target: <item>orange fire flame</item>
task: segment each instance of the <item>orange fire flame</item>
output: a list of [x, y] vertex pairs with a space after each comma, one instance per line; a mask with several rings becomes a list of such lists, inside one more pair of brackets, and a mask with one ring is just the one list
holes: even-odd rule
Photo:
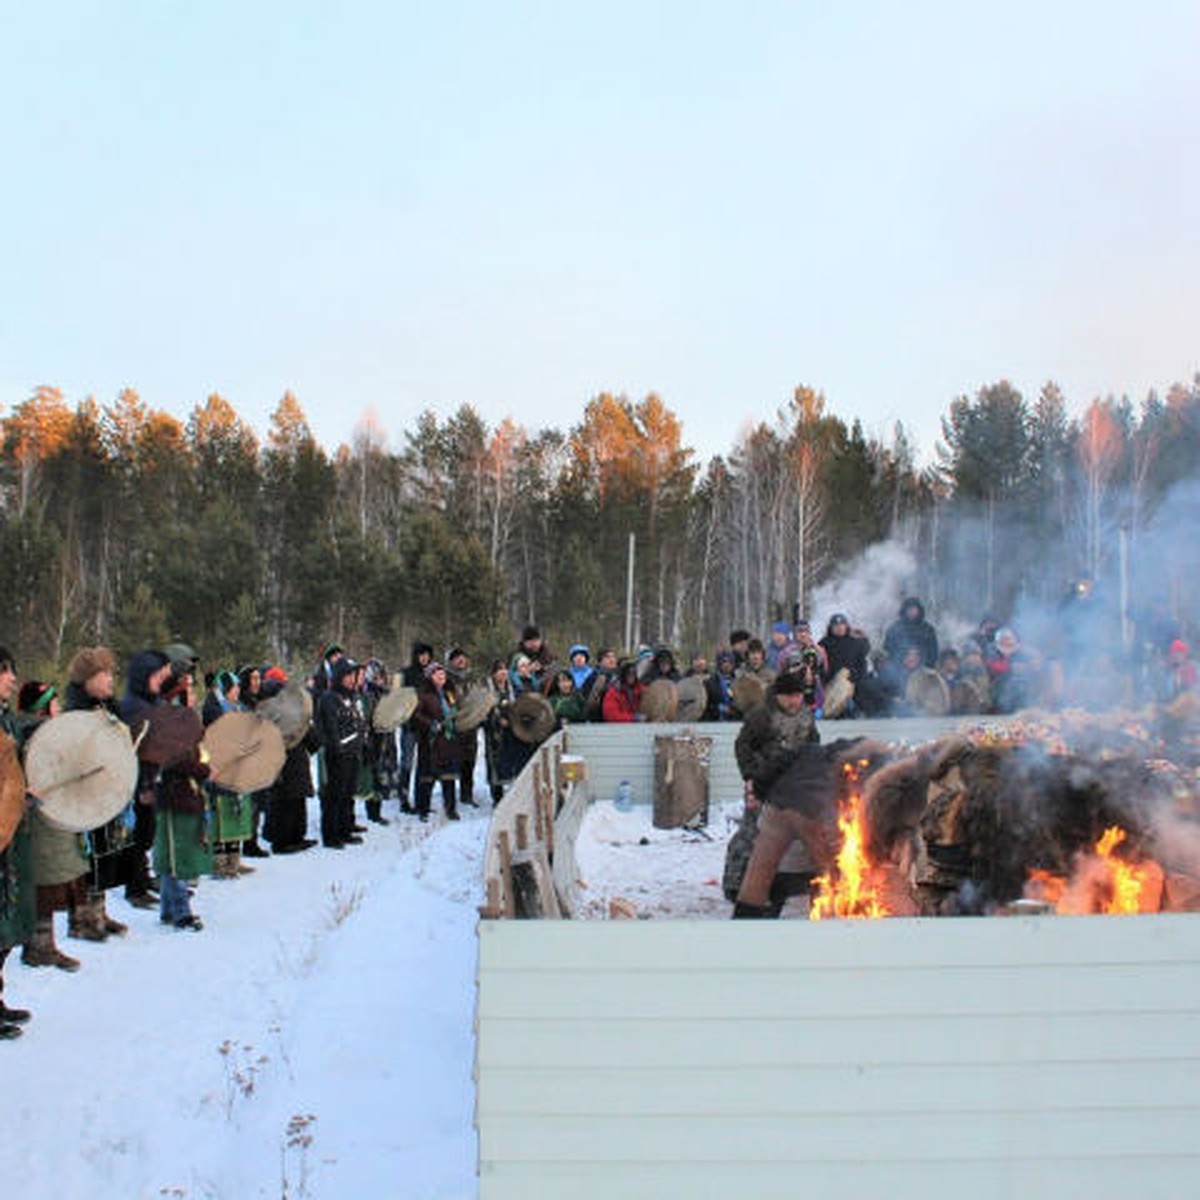
[[[832, 917], [857, 919], [886, 917], [889, 911], [882, 898], [878, 884], [876, 869], [866, 853], [866, 832], [862, 796], [857, 787], [852, 787], [848, 798], [840, 807], [838, 822], [841, 843], [835, 861], [835, 871], [815, 879], [816, 894], [810, 908], [810, 920], [819, 920]], [[844, 769], [851, 784], [857, 784], [858, 774], [853, 764], [846, 764]]]
[[1030, 871], [1025, 891], [1028, 898], [1042, 900], [1054, 906], [1056, 912], [1067, 915], [1106, 914], [1132, 914], [1157, 911], [1164, 879], [1162, 867], [1150, 860], [1135, 863], [1116, 855], [1115, 851], [1127, 838], [1127, 833], [1118, 826], [1108, 827], [1094, 846], [1092, 854], [1082, 857], [1077, 863], [1069, 879], [1039, 869]]

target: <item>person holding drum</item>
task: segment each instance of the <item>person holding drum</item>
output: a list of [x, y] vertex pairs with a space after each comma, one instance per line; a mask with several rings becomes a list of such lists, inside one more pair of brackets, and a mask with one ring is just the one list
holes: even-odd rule
[[434, 783], [440, 783], [444, 814], [448, 820], [458, 820], [456, 787], [461, 767], [461, 743], [456, 730], [457, 695], [443, 664], [433, 661], [425, 668], [425, 680], [418, 694], [418, 703], [411, 720], [418, 734], [416, 808], [420, 821], [428, 821]]
[[[133, 844], [125, 852], [129, 863], [124, 896], [135, 907], [146, 908], [158, 907], [148, 867], [147, 855], [153, 846], [155, 835], [154, 789], [159, 765], [143, 759], [140, 766], [134, 806]], [[127, 667], [126, 690], [118, 706], [119, 716], [136, 734], [149, 719], [149, 710], [163, 703], [162, 690], [175, 674], [170, 659], [163, 651], [147, 649], [134, 656]]]
[[[474, 798], [474, 779], [478, 754], [479, 734], [477, 724], [467, 729], [460, 728], [458, 734], [460, 742], [459, 799], [462, 804], [472, 807], [478, 807]], [[453, 685], [458, 703], [462, 704], [473, 687], [477, 686], [471, 678], [471, 665], [467, 651], [458, 645], [447, 651], [446, 668], [448, 679]]]
[[[91, 941], [104, 941], [111, 935], [120, 936], [127, 932], [127, 925], [111, 917], [106, 910], [107, 889], [125, 885], [140, 876], [137, 870], [138, 849], [133, 845], [134, 801], [132, 796], [124, 811], [101, 826], [90, 831], [90, 871], [85, 899], [69, 916], [68, 933], [70, 937]], [[106, 646], [88, 646], [77, 650], [68, 667], [68, 684], [64, 697], [64, 712], [103, 710], [117, 717], [117, 705], [114, 698], [116, 659]]]
[[[398, 786], [400, 799], [400, 812], [407, 814], [415, 812], [410, 800], [410, 785], [416, 756], [418, 736], [410, 718], [401, 728], [399, 774]], [[402, 671], [401, 680], [402, 686], [410, 688], [415, 692], [419, 691], [424, 679], [425, 668], [433, 661], [434, 650], [432, 645], [423, 641], [415, 641], [412, 645], [410, 662]]]
[[488, 781], [493, 805], [498, 804], [503, 797], [505, 784], [513, 777], [506, 772], [511, 761], [511, 754], [506, 754], [506, 739], [515, 741], [508, 720], [507, 711], [512, 701], [512, 695], [508, 667], [504, 659], [498, 658], [491, 663], [486, 686], [492, 695], [493, 702], [484, 726], [484, 742]]
[[365, 750], [363, 794], [367, 797], [365, 807], [368, 820], [379, 825], [391, 824], [382, 814], [382, 801], [397, 793], [399, 784], [399, 765], [396, 735], [394, 729], [382, 730], [374, 728], [373, 716], [378, 704], [389, 691], [391, 686], [389, 674], [385, 665], [380, 659], [372, 657], [367, 663], [363, 675], [363, 686], [361, 692], [365, 720], [369, 729]]
[[317, 844], [316, 840], [306, 836], [308, 823], [307, 804], [314, 791], [311, 769], [311, 758], [320, 748], [320, 740], [311, 719], [312, 705], [308, 694], [298, 685], [290, 684], [286, 673], [276, 665], [264, 672], [262, 712], [266, 715], [274, 706], [283, 714], [276, 720], [284, 737], [286, 752], [283, 768], [272, 788], [264, 834], [274, 854], [291, 854], [307, 851]]
[[[255, 803], [253, 795], [244, 795], [211, 781], [208, 785], [212, 806], [211, 822], [214, 847], [209, 868], [216, 879], [235, 879], [254, 870], [241, 862], [245, 845], [254, 839], [255, 819]], [[208, 727], [227, 713], [246, 711], [241, 699], [242, 681], [240, 674], [224, 669], [216, 672], [213, 689], [202, 708], [203, 726]]]
[[[81, 962], [60, 950], [55, 941], [54, 916], [56, 911], [65, 910], [73, 917], [77, 909], [86, 899], [88, 863], [81, 834], [56, 828], [35, 808], [30, 815], [34, 868], [37, 883], [35, 927], [32, 938], [23, 946], [22, 963], [33, 967], [52, 966], [68, 972], [80, 970]], [[31, 736], [40, 725], [57, 715], [59, 707], [56, 691], [52, 684], [30, 679], [21, 687], [18, 697], [18, 708], [21, 719], [26, 722], [26, 736]]]

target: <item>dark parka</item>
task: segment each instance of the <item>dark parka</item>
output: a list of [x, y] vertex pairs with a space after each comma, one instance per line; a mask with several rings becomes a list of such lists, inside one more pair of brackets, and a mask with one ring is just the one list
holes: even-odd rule
[[[916, 646], [920, 652], [923, 666], [936, 669], [939, 649], [935, 628], [925, 618], [924, 605], [915, 597], [907, 597], [901, 605], [898, 619], [889, 626], [885, 634], [884, 649], [890, 661], [900, 663], [908, 646]], [[916, 609], [915, 615], [910, 617], [906, 614], [911, 607]]]

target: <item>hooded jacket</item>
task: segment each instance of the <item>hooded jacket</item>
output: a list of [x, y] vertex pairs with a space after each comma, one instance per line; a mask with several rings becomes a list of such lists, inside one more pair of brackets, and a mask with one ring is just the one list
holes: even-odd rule
[[366, 729], [360, 708], [347, 681], [357, 669], [357, 664], [346, 657], [333, 663], [331, 686], [319, 695], [317, 709], [317, 723], [321, 742], [327, 756], [360, 756], [365, 739]]
[[[884, 649], [889, 659], [896, 662], [901, 660], [907, 647], [916, 646], [920, 652], [923, 666], [933, 668], [937, 665], [939, 648], [936, 630], [925, 618], [924, 605], [915, 597], [908, 597], [902, 602], [897, 620], [888, 627], [884, 640]], [[907, 609], [914, 606], [918, 610], [914, 618], [905, 616]]]

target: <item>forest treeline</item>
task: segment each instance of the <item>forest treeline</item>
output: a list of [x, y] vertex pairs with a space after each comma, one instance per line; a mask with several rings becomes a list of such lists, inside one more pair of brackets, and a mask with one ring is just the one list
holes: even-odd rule
[[262, 440], [226, 400], [214, 393], [181, 421], [124, 390], [110, 403], [69, 402], [58, 389], [43, 386], [4, 414], [0, 491], [0, 558], [7, 615], [0, 637], [28, 665], [52, 671], [80, 644], [105, 641], [121, 653], [182, 637], [216, 665], [268, 659], [303, 667], [330, 638], [394, 662], [404, 660], [411, 639], [465, 643], [478, 658], [511, 648], [516, 627], [532, 620], [560, 647], [576, 640], [620, 646], [625, 642], [630, 534], [634, 535], [633, 641], [712, 650], [736, 624], [759, 630], [806, 607], [815, 589], [873, 545], [893, 541], [911, 550], [915, 569], [903, 588], [922, 594], [932, 611], [1011, 613], [1022, 604], [1051, 602], [1075, 576], [1166, 600], [1189, 626], [1196, 592], [1195, 488], [1200, 468], [1200, 377], [1140, 402], [1100, 398], [1074, 419], [1053, 383], [1031, 401], [1003, 381], [951, 402], [934, 464], [920, 467], [902, 425], [887, 445], [832, 412], [822, 394], [802, 386], [770, 420], [741, 431], [729, 452], [702, 464], [686, 445], [681, 421], [659, 397], [596, 396], [569, 430], [528, 430], [509, 418], [492, 428], [468, 405], [445, 419], [425, 411], [391, 450], [376, 419], [363, 419], [349, 444], [330, 452], [315, 440], [298, 399], [285, 393]]

